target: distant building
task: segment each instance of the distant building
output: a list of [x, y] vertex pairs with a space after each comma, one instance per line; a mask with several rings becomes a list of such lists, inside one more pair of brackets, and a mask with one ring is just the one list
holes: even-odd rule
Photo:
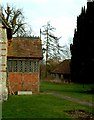
[[8, 71], [7, 69], [8, 75], [8, 84], [9, 92], [10, 94], [14, 94], [19, 91], [33, 91], [31, 92], [35, 93], [39, 92], [40, 69], [40, 61], [41, 61], [43, 57], [42, 52], [42, 46], [40, 38], [36, 37], [31, 37], [27, 38], [14, 38], [8, 41], [8, 66]]
[[70, 80], [70, 61], [72, 60], [69, 59], [67, 59], [65, 60], [56, 66], [54, 70], [51, 71], [51, 74], [58, 75], [60, 79], [62, 77], [63, 77], [65, 81], [66, 80]]

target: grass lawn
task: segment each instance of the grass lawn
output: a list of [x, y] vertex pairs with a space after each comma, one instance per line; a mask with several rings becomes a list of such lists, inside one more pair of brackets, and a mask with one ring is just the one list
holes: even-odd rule
[[94, 93], [91, 93], [91, 89], [92, 87], [93, 89], [94, 85], [90, 84], [83, 84], [85, 85], [81, 84], [73, 84], [75, 83], [67, 84], [60, 84], [48, 82], [41, 82], [40, 89], [41, 87], [40, 91], [43, 92], [49, 92], [53, 91], [51, 92], [55, 91], [55, 92], [70, 96], [76, 98], [83, 100], [85, 100], [92, 103], [93, 101], [94, 103], [94, 98], [93, 100], [94, 96]]
[[[84, 105], [82, 105], [65, 100], [51, 95], [45, 94], [34, 94], [30, 96], [28, 95], [19, 95], [21, 96], [15, 95], [9, 96], [9, 97], [8, 101], [4, 102], [3, 101], [2, 113], [3, 119], [1, 120], [5, 120], [5, 118], [14, 118], [18, 120], [20, 120], [22, 118], [26, 119], [26, 120], [34, 118], [63, 118], [63, 120], [67, 118], [73, 119], [71, 118], [73, 117], [65, 112], [70, 110], [75, 111], [80, 110], [85, 111], [89, 113], [93, 113], [92, 108]], [[70, 85], [71, 92], [69, 93], [69, 87], [66, 86], [68, 85], [63, 86], [63, 85], [54, 84], [52, 83], [42, 82], [40, 87], [42, 92], [55, 91], [56, 91], [62, 94], [64, 92], [64, 93], [68, 93], [71, 95], [75, 90], [75, 94], [77, 92], [77, 94], [83, 94], [79, 92], [78, 93], [77, 90], [80, 91], [81, 89], [79, 84], [78, 87], [78, 89], [74, 89], [77, 85]], [[78, 115], [76, 115], [75, 118], [78, 118]], [[72, 86], [76, 86], [74, 87]], [[63, 92], [61, 91], [63, 90]], [[65, 90], [65, 92], [64, 91]]]

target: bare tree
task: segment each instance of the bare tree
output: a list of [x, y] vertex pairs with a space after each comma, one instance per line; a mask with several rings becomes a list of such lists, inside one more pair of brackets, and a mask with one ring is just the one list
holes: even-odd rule
[[25, 17], [24, 17], [22, 9], [16, 9], [15, 7], [11, 7], [8, 3], [6, 8], [5, 9], [2, 5], [1, 8], [2, 14], [0, 16], [5, 23], [11, 30], [12, 37], [13, 35], [18, 36], [23, 36], [27, 33], [25, 29], [26, 25], [25, 27], [26, 23], [23, 21], [25, 21]]

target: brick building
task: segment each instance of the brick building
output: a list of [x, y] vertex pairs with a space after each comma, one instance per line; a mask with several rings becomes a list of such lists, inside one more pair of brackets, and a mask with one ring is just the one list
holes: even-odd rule
[[40, 70], [40, 62], [42, 59], [43, 58], [42, 53], [42, 46], [41, 41], [39, 37], [30, 37], [28, 38], [14, 38], [8, 41], [8, 60], [7, 64], [8, 68], [7, 67], [8, 77], [8, 86], [9, 92], [10, 94], [14, 94], [18, 92], [19, 91], [32, 91], [32, 93], [34, 93], [39, 92], [39, 88]]

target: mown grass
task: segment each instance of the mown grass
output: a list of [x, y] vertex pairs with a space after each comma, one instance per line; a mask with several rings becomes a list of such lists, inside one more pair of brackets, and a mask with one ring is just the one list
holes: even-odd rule
[[82, 105], [77, 104], [66, 100], [62, 100], [61, 98], [54, 97], [50, 95], [40, 94], [39, 95], [25, 96], [24, 95], [20, 96], [10, 96], [8, 101], [3, 103], [3, 118], [61, 118], [65, 119], [68, 118], [72, 118], [63, 111], [70, 110], [76, 110], [80, 109], [84, 110], [88, 112], [92, 112], [92, 109], [89, 107]]
[[60, 84], [48, 82], [41, 82], [40, 89], [41, 92], [48, 92], [55, 91], [55, 92], [70, 96], [76, 98], [87, 101], [92, 103], [94, 99], [93, 100], [94, 96], [94, 93], [91, 92], [93, 91], [91, 91], [94, 86], [93, 84], [77, 84], [73, 83], [67, 84]]
[[[80, 104], [68, 101], [54, 96], [48, 94], [44, 94], [44, 92], [48, 92], [55, 91], [62, 94], [63, 93], [67, 95], [72, 95], [73, 91], [75, 94], [72, 96], [77, 97], [76, 93], [80, 96], [82, 94], [84, 95], [84, 93], [80, 93], [82, 91], [88, 90], [89, 88], [88, 86], [84, 86], [87, 89], [83, 89], [83, 87], [82, 85], [73, 84], [69, 84], [65, 85], [57, 84], [46, 82], [41, 82], [40, 87], [41, 94], [35, 94], [28, 96], [30, 95], [15, 95], [9, 96], [9, 97], [8, 101], [4, 102], [3, 101], [2, 110], [2, 115], [3, 119], [1, 120], [10, 119], [14, 119], [18, 120], [27, 119], [25, 120], [36, 118], [63, 118], [63, 120], [66, 120], [67, 118], [72, 119], [70, 115], [66, 114], [66, 112], [64, 111], [71, 110], [83, 110], [89, 113], [93, 113], [92, 108], [84, 105], [80, 105]], [[89, 96], [89, 94], [86, 95]], [[78, 117], [77, 115], [76, 117]], [[85, 97], [84, 98], [85, 100]], [[87, 97], [86, 98], [87, 100]]]

